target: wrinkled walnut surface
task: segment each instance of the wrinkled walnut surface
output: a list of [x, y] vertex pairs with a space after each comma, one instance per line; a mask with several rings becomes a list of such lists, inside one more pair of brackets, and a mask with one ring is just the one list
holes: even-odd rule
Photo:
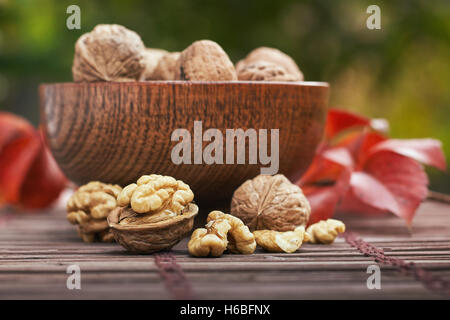
[[87, 242], [92, 242], [96, 240], [105, 241], [113, 241], [109, 234], [109, 228], [106, 219], [110, 212], [117, 207], [117, 203], [116, 198], [122, 190], [120, 186], [116, 185], [105, 184], [97, 181], [94, 181], [80, 187], [71, 197], [67, 203], [67, 218], [70, 223], [77, 225], [79, 233], [82, 239]]
[[333, 219], [326, 219], [328, 220], [323, 220], [309, 226], [306, 231], [308, 234], [310, 243], [323, 244], [330, 244], [334, 242], [339, 233], [345, 232], [345, 224], [339, 220]]
[[256, 243], [254, 235], [250, 231], [248, 227], [238, 218], [234, 216], [224, 213], [220, 211], [213, 211], [208, 214], [207, 221], [208, 222], [220, 220], [227, 220], [231, 227], [227, 235], [228, 242], [227, 249], [230, 253], [250, 254], [254, 253], [256, 247]]
[[238, 72], [238, 80], [255, 81], [297, 81], [297, 78], [286, 71], [284, 67], [278, 65], [270, 62], [262, 61], [258, 61], [243, 66]]
[[147, 78], [147, 80], [175, 80], [176, 75], [176, 67], [180, 54], [179, 52], [173, 52], [165, 54], [158, 62], [158, 63], [153, 72], [152, 76]]
[[194, 231], [188, 244], [188, 249], [189, 253], [193, 256], [202, 257], [210, 256], [217, 257], [222, 255], [227, 248], [228, 243], [227, 236], [228, 232], [231, 228], [231, 226], [227, 220], [223, 219], [209, 221], [204, 228], [199, 228]]
[[309, 240], [308, 235], [305, 231], [304, 227], [302, 226], [297, 228], [293, 231], [288, 231], [282, 232], [271, 230], [260, 230], [254, 231], [254, 234], [257, 244], [267, 251], [271, 252], [288, 253], [292, 253], [298, 250], [301, 246], [303, 242]]
[[178, 215], [185, 207], [189, 203], [193, 200], [194, 194], [188, 185], [183, 182], [172, 177], [153, 174], [151, 175], [145, 175], [138, 179], [136, 183], [131, 184], [125, 187], [119, 195], [117, 199], [119, 206], [126, 206], [130, 205], [133, 210], [137, 213], [149, 213], [157, 215], [164, 215], [171, 217]]
[[273, 176], [267, 175], [260, 175], [243, 183], [234, 193], [231, 204], [231, 214], [239, 218], [248, 226], [251, 231], [258, 230], [263, 230], [290, 231], [299, 226], [305, 226], [309, 219], [311, 208], [306, 198], [301, 190], [297, 185], [293, 184], [283, 175], [279, 174]]
[[92, 31], [81, 36], [76, 43], [74, 59], [72, 69], [74, 82], [111, 81], [131, 81], [138, 80], [145, 68], [144, 59], [144, 54], [145, 47], [139, 35], [133, 31], [119, 25], [97, 25]]
[[113, 233], [116, 241], [129, 251], [139, 253], [151, 253], [163, 250], [169, 249], [179, 242], [185, 236], [192, 230], [195, 216], [198, 214], [198, 208], [195, 204], [189, 203], [183, 210], [180, 215], [156, 222], [150, 223], [144, 221], [136, 220], [132, 222], [122, 223], [126, 219], [135, 212], [129, 207], [117, 207], [108, 217], [109, 226]]
[[150, 48], [146, 48], [143, 53], [143, 56], [144, 70], [141, 75], [140, 80], [149, 80], [154, 79], [154, 73], [157, 66], [162, 58], [169, 53], [165, 50], [161, 49]]
[[236, 69], [238, 73], [239, 73], [250, 64], [263, 61], [269, 63], [282, 67], [288, 74], [292, 76], [293, 80], [288, 81], [303, 81], [304, 78], [302, 73], [295, 62], [291, 57], [279, 50], [274, 48], [263, 47], [259, 47], [250, 52], [244, 59], [239, 61], [236, 65]]
[[237, 80], [236, 71], [233, 64], [223, 49], [215, 42], [208, 40], [201, 40], [193, 43], [181, 53], [177, 63], [175, 76], [176, 80], [201, 81], [226, 81]]

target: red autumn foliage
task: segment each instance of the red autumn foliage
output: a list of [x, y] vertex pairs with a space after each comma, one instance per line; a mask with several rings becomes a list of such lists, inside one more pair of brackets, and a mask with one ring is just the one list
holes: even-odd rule
[[346, 111], [331, 109], [328, 114], [325, 132], [325, 139], [319, 147], [312, 163], [307, 171], [297, 183], [302, 188], [312, 207], [312, 215], [309, 224], [332, 217], [336, 211], [351, 212], [361, 214], [384, 214], [390, 212], [404, 219], [409, 227], [412, 221], [416, 210], [427, 194], [428, 179], [421, 164], [433, 166], [442, 170], [446, 168], [445, 158], [439, 141], [432, 139], [390, 139], [383, 134], [375, 130], [374, 122], [368, 119]]
[[67, 181], [57, 165], [46, 146], [43, 139], [42, 134], [23, 118], [8, 113], [0, 112], [0, 207], [6, 205], [11, 205], [19, 208], [30, 209], [41, 209], [49, 206], [58, 198], [61, 191], [65, 188]]

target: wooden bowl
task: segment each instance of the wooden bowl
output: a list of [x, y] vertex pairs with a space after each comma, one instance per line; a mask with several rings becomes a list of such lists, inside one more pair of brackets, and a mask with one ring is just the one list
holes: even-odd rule
[[[258, 164], [248, 164], [248, 151], [244, 164], [226, 164], [194, 164], [194, 155], [191, 164], [174, 164], [171, 157], [172, 149], [179, 141], [171, 141], [172, 131], [183, 127], [190, 132], [192, 140], [191, 148], [194, 153], [194, 121], [202, 121], [203, 134], [209, 128], [221, 129], [224, 137], [223, 152], [224, 163], [226, 158], [226, 129], [268, 129], [279, 129], [279, 171], [292, 180], [299, 178], [309, 165], [322, 136], [327, 109], [329, 87], [327, 83], [311, 82], [197, 82], [175, 81], [152, 81], [148, 82], [130, 82], [68, 83], [44, 84], [40, 87], [41, 122], [49, 146], [57, 162], [68, 178], [79, 185], [95, 180], [124, 186], [137, 180], [141, 175], [155, 173], [172, 176], [189, 184], [194, 192], [196, 201], [201, 205], [221, 203], [229, 203], [234, 190], [246, 180], [252, 178], [260, 173], [261, 166], [258, 155]], [[204, 147], [211, 142], [202, 142]], [[267, 146], [270, 155], [271, 144]]]

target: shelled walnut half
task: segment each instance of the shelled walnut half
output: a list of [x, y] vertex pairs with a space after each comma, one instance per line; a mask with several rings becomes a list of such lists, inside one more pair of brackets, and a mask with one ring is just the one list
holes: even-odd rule
[[68, 201], [67, 206], [67, 218], [69, 222], [78, 226], [78, 232], [83, 241], [88, 242], [100, 241], [105, 242], [110, 242], [114, 240], [109, 228], [106, 218], [111, 211], [117, 207], [117, 203], [116, 198], [122, 190], [121, 186], [106, 184], [96, 181], [94, 181], [80, 187], [72, 196]]
[[272, 230], [258, 230], [254, 232], [254, 234], [257, 244], [267, 251], [271, 252], [288, 253], [292, 253], [296, 251], [301, 247], [302, 243], [309, 240], [309, 235], [305, 231], [304, 227], [301, 226], [292, 231], [281, 232]]
[[205, 256], [214, 256], [216, 257], [222, 255], [225, 250], [227, 250], [231, 253], [244, 254], [250, 254], [254, 253], [256, 246], [256, 242], [254, 236], [241, 220], [231, 215], [218, 211], [213, 211], [208, 214], [206, 228], [199, 228], [194, 231], [188, 244], [189, 253], [194, 256], [204, 257]]
[[117, 242], [130, 251], [141, 253], [150, 253], [170, 248], [180, 241], [193, 227], [194, 218], [198, 212], [198, 207], [192, 203], [194, 195], [189, 186], [183, 182], [172, 177], [153, 174], [143, 176], [134, 183], [125, 187], [117, 198], [118, 206], [108, 217], [109, 225]]
[[328, 220], [323, 220], [309, 226], [306, 231], [308, 234], [310, 243], [323, 244], [330, 244], [334, 242], [339, 233], [345, 232], [345, 224], [339, 220], [333, 219], [326, 219]]

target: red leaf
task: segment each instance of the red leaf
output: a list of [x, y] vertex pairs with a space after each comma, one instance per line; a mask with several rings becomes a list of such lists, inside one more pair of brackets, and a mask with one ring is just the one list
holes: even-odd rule
[[369, 119], [344, 110], [330, 109], [328, 112], [326, 123], [325, 132], [325, 138], [328, 140], [332, 139], [337, 134], [347, 129], [354, 127], [362, 127], [370, 125], [370, 121]]
[[[422, 166], [414, 160], [390, 151], [380, 151], [368, 159], [363, 168], [364, 172], [354, 172], [350, 181], [352, 195], [361, 203], [367, 205], [367, 211], [388, 211], [397, 215], [405, 220], [409, 226], [417, 208], [427, 195], [427, 188], [428, 180]], [[353, 198], [350, 196], [344, 199], [339, 210], [344, 211], [351, 211], [358, 207], [358, 204], [349, 202]]]
[[332, 217], [340, 201], [347, 191], [351, 171], [343, 167], [341, 173], [335, 182], [330, 185], [320, 186], [312, 184], [303, 186], [302, 189], [310, 204], [311, 208], [311, 215], [308, 224], [308, 226], [321, 220], [325, 220]]
[[337, 180], [339, 177], [343, 168], [344, 167], [350, 170], [353, 166], [353, 160], [348, 150], [341, 148], [333, 148], [322, 151], [320, 154], [316, 155], [312, 163], [308, 169], [303, 175], [299, 181], [299, 185], [315, 184], [333, 181]]
[[35, 209], [46, 207], [52, 203], [59, 195], [66, 184], [66, 179], [57, 166], [54, 160], [44, 144], [41, 136], [26, 120], [8, 113], [0, 113], [0, 205], [10, 204], [19, 207]]
[[42, 142], [42, 146], [37, 157], [31, 167], [21, 188], [21, 198], [20, 205], [25, 208], [30, 209], [38, 209], [50, 206], [58, 197], [67, 184], [67, 180], [60, 170], [46, 146]]
[[0, 203], [4, 203], [17, 204], [20, 198], [20, 188], [41, 146], [38, 134], [32, 134], [16, 139], [5, 146], [0, 153]]
[[311, 206], [311, 215], [308, 224], [311, 224], [332, 217], [338, 203], [342, 196], [346, 193], [353, 164], [352, 158], [347, 150], [343, 148], [328, 149], [316, 156], [308, 170], [298, 182], [298, 185], [301, 187]]
[[0, 112], [0, 153], [2, 149], [10, 142], [15, 139], [19, 138], [25, 135], [29, 135], [34, 132], [34, 128], [29, 122], [22, 118], [6, 112]]
[[446, 168], [446, 163], [444, 154], [442, 150], [442, 145], [440, 141], [433, 139], [410, 139], [406, 140], [394, 139], [390, 139], [378, 144], [371, 149], [369, 156], [381, 151], [391, 151], [396, 153], [416, 160], [424, 164], [433, 166], [444, 171]]

